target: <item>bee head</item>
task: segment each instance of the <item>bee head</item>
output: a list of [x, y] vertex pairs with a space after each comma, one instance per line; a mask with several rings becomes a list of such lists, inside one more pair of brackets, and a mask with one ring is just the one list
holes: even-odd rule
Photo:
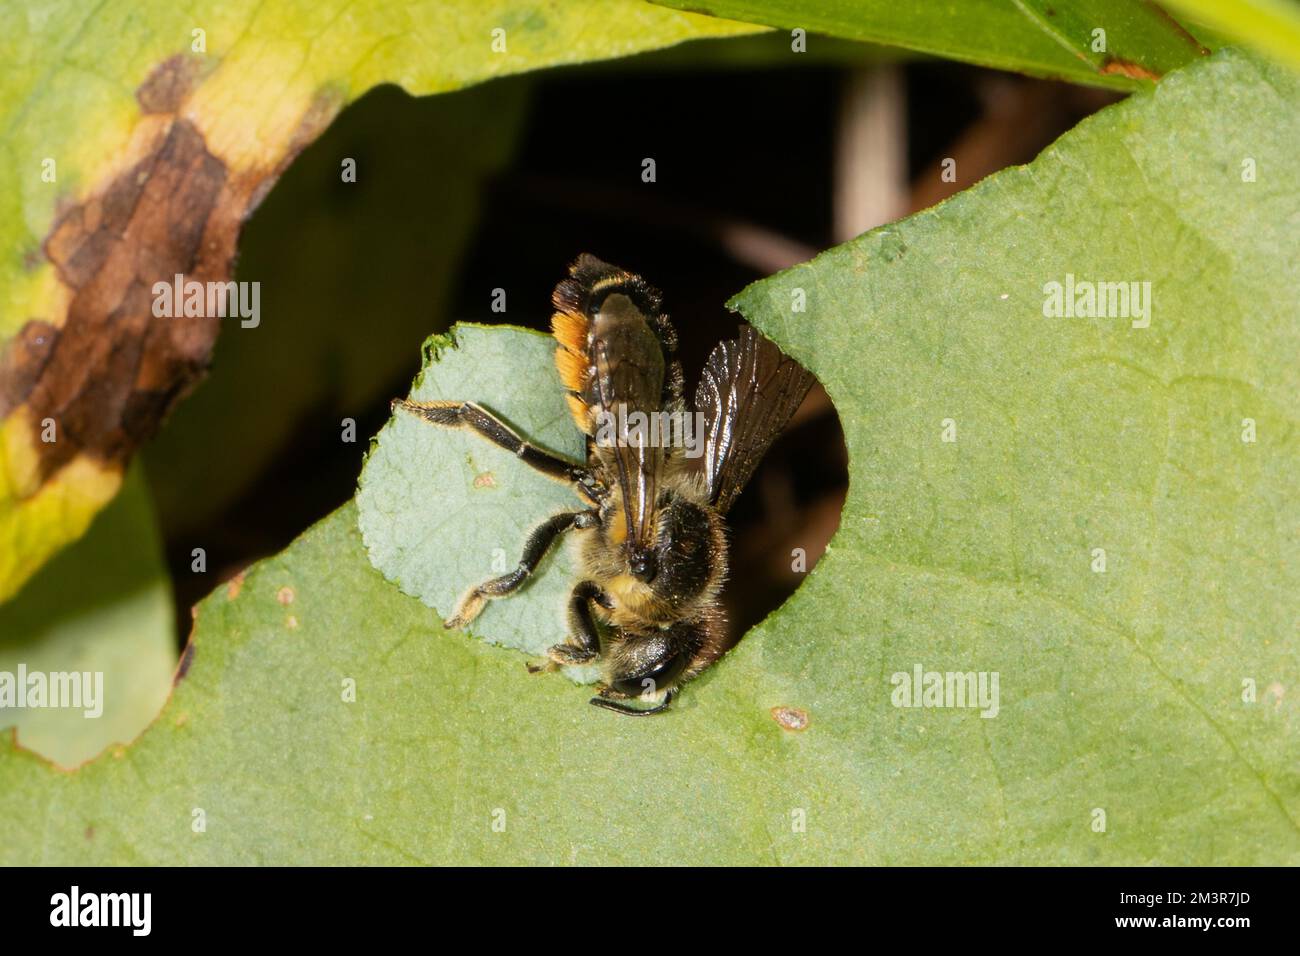
[[[662, 626], [633, 629], [619, 628], [606, 654], [602, 688], [598, 697], [592, 699], [591, 704], [632, 716], [642, 716], [661, 712], [667, 708], [682, 685], [720, 655], [725, 623], [717, 608], [705, 608], [699, 616]], [[638, 701], [634, 705], [622, 701]]]
[[648, 649], [649, 653], [639, 659], [636, 666], [610, 677], [609, 686], [619, 694], [628, 698], [655, 697], [673, 689], [689, 662], [690, 654], [689, 649], [673, 647], [669, 642]]
[[[642, 631], [622, 631], [612, 649], [606, 665], [605, 684], [598, 697], [592, 699], [592, 704], [632, 716], [642, 716], [660, 712], [667, 708], [677, 691], [678, 685], [685, 680], [702, 644], [703, 633], [696, 626], [680, 623], [664, 628], [653, 628]], [[657, 705], [648, 708], [621, 703], [625, 700], [658, 701]]]

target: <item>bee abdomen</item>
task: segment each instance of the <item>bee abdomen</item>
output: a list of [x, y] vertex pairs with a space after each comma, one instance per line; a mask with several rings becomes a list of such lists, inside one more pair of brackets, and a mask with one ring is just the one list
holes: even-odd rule
[[559, 283], [552, 297], [556, 310], [552, 318], [553, 333], [557, 341], [556, 365], [568, 394], [568, 403], [578, 427], [588, 434], [594, 434], [597, 411], [603, 407], [615, 412], [620, 404], [630, 410], [653, 411], [663, 407], [667, 387], [681, 379], [669, 357], [676, 344], [675, 331], [660, 310], [660, 294], [637, 276], [584, 254], [570, 268], [570, 278]]

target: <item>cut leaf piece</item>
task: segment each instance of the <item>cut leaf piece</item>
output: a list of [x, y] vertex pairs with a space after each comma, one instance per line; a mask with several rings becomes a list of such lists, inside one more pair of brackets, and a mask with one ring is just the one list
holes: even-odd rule
[[[361, 528], [372, 562], [405, 592], [419, 598], [442, 618], [449, 617], [465, 589], [516, 567], [529, 531], [555, 513], [585, 507], [573, 490], [521, 464], [516, 457], [471, 432], [440, 428], [399, 410], [379, 435], [359, 482], [358, 500]], [[452, 400], [477, 402], [504, 419], [527, 439], [577, 463], [585, 459], [584, 439], [565, 406], [565, 393], [554, 363], [555, 339], [523, 329], [495, 328], [461, 323], [448, 336], [431, 338], [425, 349], [426, 365], [409, 396], [412, 401]], [[529, 582], [509, 599], [491, 602], [469, 630], [492, 641], [538, 656], [566, 637], [564, 611], [577, 568], [562, 541], [555, 546]]]

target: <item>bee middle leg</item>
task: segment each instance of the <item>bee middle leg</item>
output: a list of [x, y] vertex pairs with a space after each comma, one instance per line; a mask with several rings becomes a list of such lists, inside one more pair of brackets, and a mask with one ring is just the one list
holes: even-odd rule
[[581, 528], [593, 527], [598, 519], [596, 513], [591, 511], [565, 512], [555, 515], [533, 530], [526, 541], [523, 554], [516, 568], [507, 574], [489, 580], [470, 589], [460, 601], [454, 614], [444, 622], [444, 628], [455, 629], [463, 627], [477, 617], [489, 600], [510, 595], [521, 587], [534, 571], [552, 545], [562, 533], [576, 527]]
[[612, 607], [611, 599], [596, 583], [588, 580], [580, 582], [571, 593], [569, 605], [569, 615], [572, 638], [564, 643], [553, 645], [548, 651], [548, 656], [553, 663], [561, 665], [575, 665], [588, 663], [600, 655], [599, 635], [591, 607], [592, 601], [608, 609]]

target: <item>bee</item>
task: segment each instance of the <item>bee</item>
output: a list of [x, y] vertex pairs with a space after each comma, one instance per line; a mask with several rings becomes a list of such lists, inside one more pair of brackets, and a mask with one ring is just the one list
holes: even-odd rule
[[556, 362], [574, 421], [587, 437], [587, 463], [566, 461], [531, 444], [476, 402], [394, 402], [394, 406], [439, 426], [472, 430], [551, 478], [570, 484], [585, 507], [553, 515], [530, 532], [516, 569], [470, 588], [444, 626], [463, 629], [493, 600], [513, 594], [525, 584], [551, 546], [565, 533], [575, 537], [582, 574], [568, 598], [568, 639], [549, 648], [547, 665], [530, 667], [534, 672], [599, 661], [602, 675], [592, 705], [641, 717], [666, 711], [682, 685], [714, 663], [725, 650], [726, 621], [718, 598], [728, 573], [726, 515], [766, 451], [806, 396], [813, 377], [750, 327], [743, 327], [738, 338], [718, 343], [708, 359], [694, 397], [695, 422], [701, 423], [704, 440], [695, 444], [700, 460], [689, 458], [684, 441], [647, 440], [646, 432], [604, 428], [609, 423], [634, 421], [634, 413], [686, 423], [687, 407], [675, 329], [661, 307], [661, 293], [638, 276], [584, 253], [553, 292]]

